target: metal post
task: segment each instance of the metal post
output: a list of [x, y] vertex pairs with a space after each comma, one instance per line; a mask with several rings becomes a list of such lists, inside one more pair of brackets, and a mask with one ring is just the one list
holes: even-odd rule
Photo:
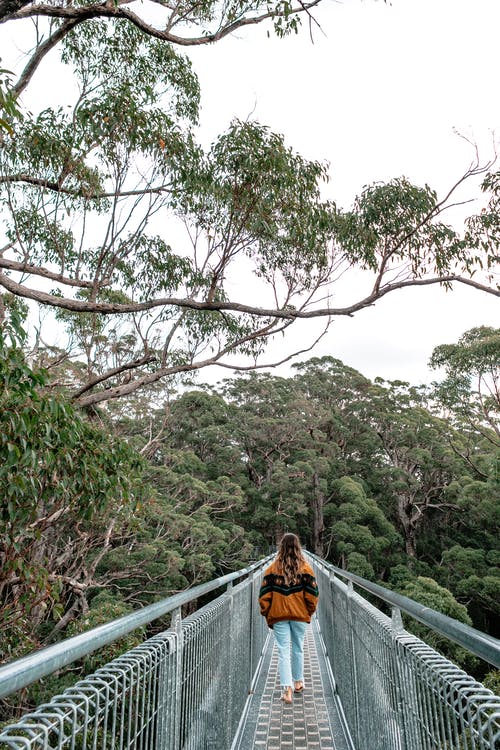
[[355, 726], [353, 732], [356, 738], [356, 745], [360, 747], [360, 738], [359, 734], [360, 730], [358, 684], [355, 639], [353, 618], [352, 611], [352, 600], [354, 592], [352, 582], [349, 580], [347, 592], [347, 607], [351, 652], [351, 663], [352, 685], [351, 694], [353, 698], [354, 706], [354, 716]]
[[404, 633], [404, 628], [400, 609], [396, 607], [392, 607], [391, 615], [392, 648], [391, 655], [394, 690], [392, 698], [393, 700], [393, 710], [398, 730], [398, 737], [400, 750], [413, 750], [409, 746], [407, 740], [403, 708], [402, 691], [402, 682], [398, 659], [398, 637]]
[[[226, 591], [229, 601], [228, 623], [229, 641], [229, 653], [227, 663], [227, 690], [228, 692], [226, 701], [227, 713], [230, 718], [233, 714], [233, 703], [234, 699], [233, 690], [233, 672], [237, 667], [235, 655], [235, 644], [233, 636], [234, 624], [234, 608], [233, 583], [229, 582]], [[232, 738], [227, 735], [227, 746], [229, 747]], [[213, 750], [216, 750], [217, 745], [213, 745]]]
[[333, 672], [335, 675], [335, 656], [334, 649], [335, 645], [334, 632], [334, 617], [333, 610], [334, 594], [335, 580], [336, 576], [334, 571], [330, 571], [329, 576], [329, 589], [330, 601], [328, 602], [329, 606], [329, 613], [330, 615], [328, 625], [328, 640], [330, 641], [331, 647], [327, 646], [327, 655], [330, 661]]
[[175, 647], [176, 651], [175, 668], [175, 689], [173, 705], [174, 709], [174, 730], [173, 734], [174, 740], [174, 750], [180, 749], [180, 735], [182, 702], [183, 660], [183, 642], [182, 621], [181, 606], [172, 611], [170, 630], [175, 634]]
[[391, 620], [393, 639], [404, 632], [404, 628], [400, 609], [396, 607], [392, 607], [391, 614]]
[[254, 572], [250, 577], [250, 610], [249, 614], [250, 630], [249, 660], [249, 678], [248, 680], [249, 690], [252, 683], [254, 670], [253, 669], [253, 661], [255, 645], [254, 642], [254, 624], [255, 608], [256, 604], [255, 599], [255, 587], [256, 573]]

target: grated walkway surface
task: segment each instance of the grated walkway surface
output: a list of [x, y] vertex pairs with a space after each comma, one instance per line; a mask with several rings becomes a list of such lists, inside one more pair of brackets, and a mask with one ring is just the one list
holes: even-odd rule
[[245, 722], [233, 746], [233, 750], [351, 750], [346, 738], [322, 648], [317, 624], [313, 619], [313, 624], [307, 628], [304, 646], [304, 673], [305, 691], [300, 694], [294, 694], [292, 705], [285, 704], [280, 700], [281, 692], [278, 669], [278, 653], [271, 635], [264, 654], [260, 673], [248, 705]]

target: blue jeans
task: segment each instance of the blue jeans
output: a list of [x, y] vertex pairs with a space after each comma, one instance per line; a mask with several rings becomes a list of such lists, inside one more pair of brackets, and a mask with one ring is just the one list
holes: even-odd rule
[[287, 620], [276, 622], [273, 627], [273, 631], [276, 643], [278, 649], [279, 659], [278, 663], [280, 676], [281, 687], [293, 686], [293, 682], [299, 681], [303, 681], [303, 646], [306, 627], [305, 622]]

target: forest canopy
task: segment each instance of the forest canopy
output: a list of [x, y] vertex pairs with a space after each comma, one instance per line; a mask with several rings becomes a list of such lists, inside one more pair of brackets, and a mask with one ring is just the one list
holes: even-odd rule
[[[500, 331], [488, 328], [470, 330], [452, 347], [453, 363], [461, 350], [459, 387], [437, 383], [433, 388], [370, 379], [332, 357], [314, 358], [297, 365], [289, 378], [253, 373], [227, 379], [217, 388], [202, 387], [168, 395], [160, 405], [157, 388], [120, 400], [91, 423], [76, 412], [64, 395], [54, 393], [48, 371], [27, 364], [15, 312], [0, 345], [0, 373], [2, 381], [0, 493], [9, 501], [2, 506], [2, 521], [7, 532], [1, 546], [0, 617], [11, 636], [4, 641], [2, 659], [12, 657], [92, 622], [98, 622], [264, 556], [285, 530], [297, 532], [308, 548], [339, 566], [431, 604], [447, 610], [485, 631], [498, 635], [500, 580], [499, 532], [500, 441], [497, 429], [500, 404], [498, 395]], [[449, 349], [437, 348], [433, 357], [451, 356]]]
[[[257, 371], [280, 363], [271, 344], [294, 329], [297, 320], [330, 320], [359, 313], [393, 292], [414, 287], [467, 285], [481, 293], [499, 297], [500, 173], [473, 148], [471, 165], [445, 194], [400, 176], [363, 187], [347, 210], [324, 198], [329, 165], [305, 158], [263, 122], [235, 119], [206, 147], [199, 140], [200, 86], [185, 47], [214, 43], [238, 29], [266, 21], [278, 36], [297, 31], [301, 23], [313, 24], [316, 1], [294, 5], [287, 0], [153, 3], [0, 0], [0, 31], [30, 37], [31, 51], [18, 65], [3, 61], [0, 75], [0, 490], [3, 531], [0, 549], [0, 625], [5, 633], [0, 659], [7, 660], [263, 556], [286, 529], [298, 533], [308, 548], [342, 567], [396, 589], [493, 634], [499, 634], [500, 553], [498, 492], [500, 485], [499, 330], [480, 326], [434, 351], [431, 364], [446, 371], [446, 380], [431, 387], [369, 379], [334, 357], [307, 359], [316, 342], [312, 336], [298, 346], [288, 335], [289, 351], [280, 358], [297, 360], [288, 378]], [[462, 184], [480, 178], [484, 208], [457, 231], [444, 217]], [[189, 374], [214, 365], [241, 371], [213, 388], [188, 382]], [[57, 102], [32, 107], [29, 91], [63, 78], [72, 82]], [[337, 303], [337, 292], [350, 272], [364, 279], [349, 301]], [[44, 310], [38, 326], [30, 325], [32, 310]], [[143, 10], [153, 5], [159, 15], [152, 20]]]

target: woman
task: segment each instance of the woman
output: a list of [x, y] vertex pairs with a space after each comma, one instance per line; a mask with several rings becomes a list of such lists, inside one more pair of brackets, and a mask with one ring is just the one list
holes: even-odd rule
[[303, 646], [306, 624], [309, 623], [318, 603], [318, 589], [313, 570], [304, 558], [298, 537], [294, 534], [288, 533], [282, 537], [277, 556], [271, 565], [265, 571], [259, 595], [260, 612], [266, 618], [268, 626], [273, 629], [279, 655], [279, 668], [282, 691], [282, 700], [286, 703], [292, 703], [292, 688], [297, 694], [304, 690], [303, 671]]

